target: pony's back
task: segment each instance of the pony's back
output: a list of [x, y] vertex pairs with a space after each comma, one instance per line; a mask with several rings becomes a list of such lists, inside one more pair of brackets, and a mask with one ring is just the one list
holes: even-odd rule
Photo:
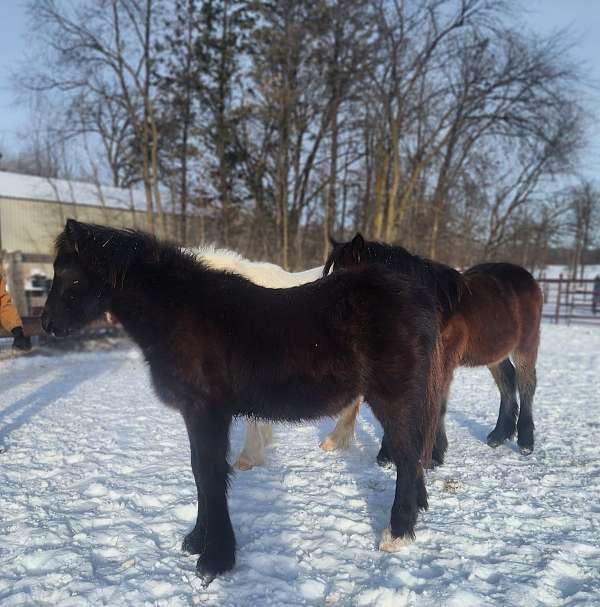
[[256, 262], [246, 259], [238, 253], [227, 249], [220, 249], [213, 246], [206, 246], [187, 250], [193, 254], [206, 265], [212, 269], [229, 271], [241, 275], [257, 285], [270, 288], [285, 288], [297, 286], [319, 279], [322, 275], [323, 266], [300, 272], [289, 272], [275, 264], [267, 262]]

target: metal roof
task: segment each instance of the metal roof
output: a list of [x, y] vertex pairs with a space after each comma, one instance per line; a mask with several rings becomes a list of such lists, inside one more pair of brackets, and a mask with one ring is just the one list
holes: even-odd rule
[[67, 180], [39, 177], [4, 171], [0, 171], [0, 197], [9, 198], [71, 203], [75, 203], [83, 205], [104, 206], [111, 208], [131, 209], [132, 203], [136, 210], [146, 210], [146, 200], [144, 191], [139, 189], [123, 189], [98, 184]]

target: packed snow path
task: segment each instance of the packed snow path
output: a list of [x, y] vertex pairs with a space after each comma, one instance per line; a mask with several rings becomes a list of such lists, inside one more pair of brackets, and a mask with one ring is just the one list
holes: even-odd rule
[[[7, 450], [0, 455], [0, 604], [4, 606], [153, 605], [167, 606], [213, 604], [221, 606], [310, 605], [546, 605], [600, 605], [600, 335], [598, 328], [544, 326], [538, 371], [539, 385], [535, 404], [537, 448], [528, 459], [518, 454], [514, 443], [492, 450], [483, 443], [497, 416], [499, 397], [487, 369], [460, 370], [454, 382], [449, 408], [447, 465], [428, 474], [430, 510], [418, 519], [416, 543], [396, 555], [378, 552], [377, 541], [388, 520], [394, 493], [394, 473], [374, 465], [381, 432], [368, 407], [361, 408], [355, 445], [348, 451], [324, 453], [317, 444], [333, 426], [333, 420], [300, 426], [277, 426], [267, 466], [234, 475], [230, 493], [230, 508], [238, 545], [236, 568], [203, 589], [194, 574], [196, 558], [180, 553], [180, 542], [195, 520], [195, 496], [186, 431], [179, 415], [161, 405], [152, 393], [146, 368], [136, 350], [13, 359], [0, 363], [0, 442]], [[237, 423], [232, 434], [234, 452], [240, 448], [243, 427]]]

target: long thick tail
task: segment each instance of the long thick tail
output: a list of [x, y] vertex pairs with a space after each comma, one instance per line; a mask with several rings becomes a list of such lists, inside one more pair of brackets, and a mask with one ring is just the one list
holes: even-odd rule
[[425, 468], [431, 468], [432, 453], [435, 444], [440, 415], [440, 410], [442, 395], [443, 372], [442, 361], [442, 351], [441, 338], [439, 335], [432, 349], [430, 366], [425, 404], [422, 420], [423, 449], [421, 457], [422, 463]]

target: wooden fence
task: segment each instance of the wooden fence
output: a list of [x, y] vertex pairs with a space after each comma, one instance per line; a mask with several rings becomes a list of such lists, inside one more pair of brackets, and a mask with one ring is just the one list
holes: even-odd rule
[[570, 323], [574, 322], [600, 326], [600, 282], [596, 279], [568, 279], [561, 275], [557, 278], [537, 278], [544, 294], [544, 300], [543, 317], [554, 323]]

